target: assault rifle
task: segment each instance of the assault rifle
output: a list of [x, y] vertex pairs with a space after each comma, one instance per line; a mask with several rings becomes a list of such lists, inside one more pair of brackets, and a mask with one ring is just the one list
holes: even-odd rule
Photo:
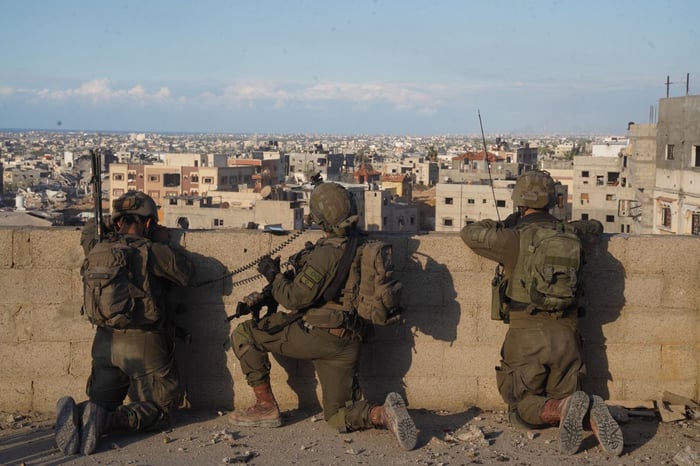
[[271, 314], [277, 312], [278, 304], [272, 296], [272, 287], [270, 283], [260, 292], [254, 292], [244, 297], [237, 305], [235, 313], [226, 319], [229, 320], [251, 314], [255, 324], [260, 321], [260, 313], [263, 307], [267, 307], [267, 314]]
[[96, 238], [98, 241], [102, 241], [104, 234], [102, 226], [102, 195], [101, 172], [101, 158], [100, 149], [95, 150], [91, 149], [90, 151], [92, 172], [91, 183], [93, 187], [94, 209], [94, 213], [96, 229]]

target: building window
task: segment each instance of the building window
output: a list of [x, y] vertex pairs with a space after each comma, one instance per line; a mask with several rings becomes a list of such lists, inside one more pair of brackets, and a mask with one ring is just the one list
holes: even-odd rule
[[124, 190], [122, 189], [113, 189], [112, 192], [112, 197], [116, 199], [124, 194]]
[[201, 181], [205, 184], [213, 184], [214, 182], [214, 181], [213, 177], [203, 177], [203, 181]]
[[496, 202], [496, 206], [499, 207], [506, 207], [506, 201], [504, 200], [497, 200]]
[[693, 166], [697, 168], [700, 168], [700, 146], [696, 145], [694, 146], [693, 147], [693, 154], [694, 158], [693, 162]]
[[443, 221], [443, 226], [453, 226], [453, 219], [451, 218], [444, 218]]
[[613, 215], [606, 215], [606, 222], [609, 223], [613, 223], [615, 220], [615, 216]]
[[220, 184], [224, 185], [228, 184], [228, 177], [226, 176], [222, 176], [220, 180]]
[[410, 225], [415, 225], [415, 218], [416, 217], [412, 216], [410, 218]]
[[482, 204], [486, 204], [487, 203], [487, 199], [482, 199]]
[[177, 198], [175, 197], [170, 197], [168, 201], [169, 203], [169, 205], [177, 205]]
[[149, 182], [158, 182], [160, 180], [160, 176], [158, 175], [149, 175]]
[[469, 204], [473, 204], [475, 203], [474, 199], [467, 199], [467, 203]]
[[597, 186], [601, 186], [604, 185], [604, 178], [602, 175], [598, 175], [597, 177], [596, 175], [596, 184]]
[[192, 173], [190, 179], [192, 183], [198, 183], [199, 180], [198, 175], [197, 173]]
[[118, 181], [123, 181], [124, 177], [125, 176], [121, 173], [114, 173], [113, 176], [113, 180]]
[[214, 226], [224, 227], [224, 220], [222, 219], [214, 219]]
[[581, 220], [588, 220], [589, 218], [589, 214], [585, 213], [582, 213], [581, 216]]
[[625, 169], [628, 165], [628, 158], [627, 156], [623, 156], [623, 166]]
[[663, 206], [661, 209], [662, 225], [667, 228], [671, 228], [672, 217], [671, 214], [671, 210], [670, 206]]
[[134, 182], [136, 178], [136, 172], [134, 171], [129, 171], [127, 177], [127, 181], [130, 182]]
[[619, 172], [608, 172], [607, 175], [608, 181], [608, 185], [615, 186], [618, 184], [619, 174]]
[[173, 174], [164, 174], [163, 177], [163, 186], [166, 187], [176, 187], [180, 186], [180, 175], [179, 173], [175, 173]]
[[692, 214], [691, 221], [691, 234], [694, 235], [700, 235], [700, 212], [695, 212]]
[[581, 176], [585, 178], [589, 177], [589, 171], [586, 170], [581, 172]]
[[382, 220], [383, 226], [386, 226], [388, 222], [388, 217], [384, 216]]
[[453, 198], [445, 198], [445, 204], [450, 205], [454, 204], [453, 203]]
[[668, 144], [666, 147], [666, 160], [674, 160], [674, 145], [672, 144]]
[[606, 194], [606, 201], [614, 201], [616, 200], [616, 196], [613, 194]]

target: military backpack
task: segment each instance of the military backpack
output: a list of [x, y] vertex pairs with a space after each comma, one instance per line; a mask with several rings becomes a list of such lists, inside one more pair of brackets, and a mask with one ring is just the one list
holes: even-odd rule
[[581, 242], [573, 227], [560, 221], [547, 224], [540, 223], [523, 226], [520, 230], [520, 248], [517, 264], [508, 285], [507, 295], [514, 301], [529, 304], [528, 310], [559, 311], [567, 310], [575, 304], [581, 287], [579, 275], [582, 263], [582, 249]]
[[343, 293], [344, 299], [350, 299], [352, 307], [357, 310], [358, 315], [369, 322], [379, 325], [389, 325], [399, 321], [401, 312], [400, 301], [403, 287], [401, 282], [393, 278], [394, 269], [391, 245], [378, 240], [368, 240], [359, 245], [351, 266], [345, 289]]
[[88, 252], [81, 269], [84, 289], [83, 312], [91, 323], [100, 327], [107, 327], [120, 329], [154, 324], [160, 320], [160, 315], [149, 289], [147, 268], [150, 240], [139, 238], [120, 237], [99, 242]]

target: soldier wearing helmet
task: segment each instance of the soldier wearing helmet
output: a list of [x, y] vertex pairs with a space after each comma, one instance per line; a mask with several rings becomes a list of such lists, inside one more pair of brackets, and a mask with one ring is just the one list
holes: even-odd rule
[[[178, 377], [174, 360], [172, 319], [166, 301], [166, 295], [170, 287], [191, 285], [195, 276], [193, 265], [182, 249], [170, 242], [167, 228], [158, 225], [157, 206], [151, 197], [141, 192], [129, 192], [113, 202], [113, 225], [107, 237], [99, 243], [95, 238], [95, 224], [89, 224], [82, 230], [81, 241], [86, 257], [81, 273], [85, 277], [92, 270], [109, 274], [112, 265], [103, 259], [126, 249], [131, 252], [124, 255], [129, 272], [126, 285], [132, 305], [128, 307], [128, 319], [117, 328], [111, 327], [110, 321], [98, 322], [92, 348], [92, 370], [87, 383], [88, 400], [77, 405], [72, 397], [63, 397], [57, 402], [56, 442], [60, 450], [67, 456], [80, 452], [87, 455], [93, 453], [102, 434], [115, 430], [140, 431], [164, 428], [168, 423], [171, 410], [177, 407], [181, 397]], [[116, 294], [106, 294], [108, 301], [117, 302]], [[131, 402], [123, 405], [128, 392]]]
[[344, 432], [375, 427], [387, 429], [393, 433], [402, 448], [409, 450], [416, 446], [417, 432], [403, 400], [398, 393], [389, 393], [383, 405], [363, 399], [357, 379], [360, 351], [365, 326], [354, 310], [343, 309], [339, 302], [361, 234], [357, 227], [358, 217], [354, 200], [350, 192], [337, 183], [321, 182], [314, 189], [308, 202], [312, 218], [322, 229], [325, 235], [314, 244], [308, 243], [306, 248], [293, 256], [294, 272], [280, 273], [280, 258], [262, 257], [257, 270], [267, 278], [272, 299], [293, 313], [270, 313], [256, 323], [250, 319], [238, 325], [231, 336], [232, 349], [255, 396], [255, 404], [247, 409], [240, 409], [228, 415], [231, 423], [238, 426], [275, 427], [282, 425], [282, 418], [270, 384], [270, 366], [268, 353], [312, 361], [322, 387], [324, 418], [329, 425]]
[[[553, 312], [539, 308], [529, 300], [529, 294], [519, 290], [518, 284], [525, 283], [525, 254], [521, 254], [521, 238], [526, 230], [537, 227], [554, 229], [563, 223], [548, 212], [556, 203], [555, 184], [548, 171], [537, 170], [526, 172], [518, 178], [512, 193], [513, 202], [517, 210], [503, 221], [485, 220], [466, 225], [460, 232], [461, 239], [477, 254], [497, 262], [503, 269], [503, 287], [498, 289], [503, 302], [498, 305], [506, 308], [509, 327], [501, 351], [501, 364], [496, 369], [497, 384], [504, 401], [508, 403], [511, 421], [524, 428], [559, 426], [559, 446], [561, 453], [575, 454], [581, 443], [584, 424], [592, 430], [606, 452], [619, 455], [623, 447], [622, 433], [600, 397], [581, 392], [581, 381], [585, 373], [578, 330], [578, 308], [575, 304], [561, 311]], [[581, 221], [569, 223], [580, 238], [587, 240], [602, 233], [602, 225], [597, 220]]]

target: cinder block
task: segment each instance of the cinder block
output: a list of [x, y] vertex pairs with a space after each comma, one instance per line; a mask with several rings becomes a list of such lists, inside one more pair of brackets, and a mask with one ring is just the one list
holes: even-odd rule
[[37, 304], [30, 306], [31, 312], [31, 337], [33, 341], [91, 341], [94, 335], [94, 329], [86, 317], [80, 315], [81, 303], [67, 301], [61, 304]]
[[415, 376], [410, 376], [405, 379], [406, 385], [405, 392], [407, 397], [411, 402], [412, 406], [435, 410], [447, 410], [456, 411], [465, 410], [476, 404], [477, 384], [475, 377], [456, 377], [447, 383], [442, 379], [433, 377]]
[[499, 351], [508, 329], [508, 325], [499, 320], [492, 320], [491, 315], [490, 302], [488, 307], [481, 307], [476, 310], [476, 341], [490, 345], [497, 345]]
[[697, 304], [700, 299], [700, 294], [697, 287], [698, 278], [699, 274], [697, 272], [691, 275], [669, 275], [665, 276], [664, 287], [661, 297], [661, 302], [664, 308], [679, 309], [683, 309], [697, 311]]
[[32, 382], [29, 378], [24, 375], [20, 376], [12, 376], [8, 374], [4, 374], [0, 379], [0, 409], [5, 412], [29, 412], [32, 408], [33, 389]]
[[586, 310], [585, 315], [578, 319], [579, 331], [583, 339], [586, 344], [600, 344], [608, 341], [625, 342], [627, 328], [626, 319], [628, 312], [627, 308], [622, 309], [615, 307], [594, 307], [586, 306]]
[[445, 354], [446, 360], [445, 367], [449, 372], [451, 376], [469, 376], [473, 377], [490, 376], [495, 377], [495, 367], [500, 364], [500, 344], [465, 344], [459, 341], [459, 343], [445, 349]]
[[88, 398], [85, 393], [86, 381], [83, 377], [63, 376], [61, 377], [38, 377], [34, 379], [34, 395], [32, 409], [38, 412], [47, 413], [55, 413], [56, 401], [63, 396], [72, 396], [76, 402], [80, 402]]
[[64, 376], [68, 374], [70, 348], [69, 342], [25, 342], [17, 344], [5, 343], [0, 343], [0, 361], [10, 362], [4, 365], [3, 377], [17, 378], [54, 377]]
[[640, 274], [628, 274], [625, 283], [625, 289], [624, 293], [626, 306], [646, 307], [657, 308], [664, 305], [661, 300], [664, 286], [664, 275]]
[[641, 308], [625, 308], [624, 321], [626, 329], [624, 340], [616, 340], [631, 343], [652, 343], [679, 344], [683, 343], [691, 345], [697, 341], [698, 335], [697, 312], [683, 309], [675, 309], [659, 308], [655, 309]]
[[80, 268], [84, 258], [84, 253], [80, 243], [80, 232], [72, 230], [56, 229], [49, 229], [47, 230], [31, 230], [30, 235], [31, 263], [33, 267], [50, 268]]
[[71, 300], [71, 271], [67, 269], [49, 269], [18, 268], [5, 271], [0, 277], [0, 289], [4, 291], [0, 296], [0, 304], [22, 303], [27, 304], [38, 304], [61, 303]]
[[32, 330], [31, 307], [20, 304], [4, 304], [0, 306], [0, 343], [16, 343], [29, 341], [32, 336]]
[[616, 378], [631, 379], [639, 377], [643, 374], [651, 381], [656, 380], [661, 370], [661, 345], [657, 344], [614, 344], [612, 343], [607, 346], [607, 355], [610, 373]]
[[88, 341], [75, 341], [70, 343], [70, 358], [69, 375], [86, 379], [91, 374], [92, 361], [91, 351], [92, 347], [92, 340]]
[[23, 229], [19, 230], [13, 230], [12, 251], [12, 268], [25, 268], [31, 266], [31, 256], [30, 233], [30, 229]]
[[[663, 247], [659, 248], [659, 235], [645, 235], [631, 237], [629, 246], [630, 250], [625, 265], [625, 269], [628, 273], [637, 274], [659, 274], [685, 276], [692, 275], [697, 276], [699, 264], [697, 260], [688, 260], [697, 257], [700, 253], [700, 245], [695, 237], [687, 236], [665, 237]], [[659, 260], [660, 253], [664, 260]]]
[[13, 244], [13, 230], [7, 229], [0, 229], [0, 269], [9, 268], [12, 266]]
[[491, 377], [482, 376], [477, 378], [477, 387], [478, 391], [476, 405], [483, 409], [494, 410], [502, 410], [507, 409], [507, 405], [502, 398], [498, 390], [495, 374]]
[[699, 363], [698, 360], [699, 353], [696, 347], [691, 343], [686, 345], [680, 344], [664, 344], [661, 348], [661, 372], [659, 375], [660, 380], [668, 382], [683, 381], [690, 382], [697, 381]]

